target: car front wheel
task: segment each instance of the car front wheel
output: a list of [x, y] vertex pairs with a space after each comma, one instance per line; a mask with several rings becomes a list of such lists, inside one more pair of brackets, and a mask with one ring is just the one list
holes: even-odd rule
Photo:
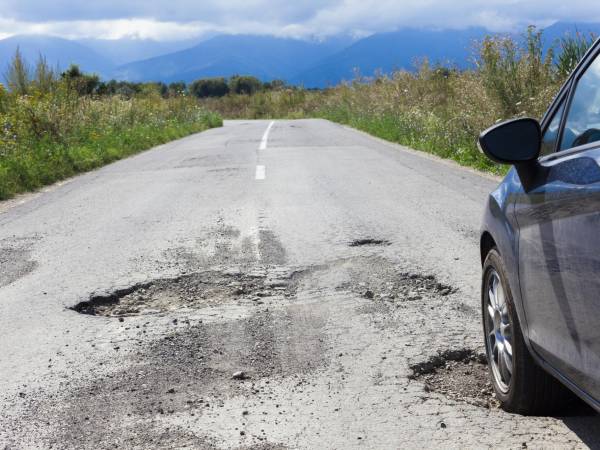
[[537, 365], [527, 349], [516, 312], [503, 260], [496, 249], [492, 249], [486, 257], [483, 268], [482, 293], [482, 312], [486, 351], [492, 385], [502, 408], [509, 412], [530, 415], [540, 415], [554, 413], [571, 397], [569, 391], [553, 377]]

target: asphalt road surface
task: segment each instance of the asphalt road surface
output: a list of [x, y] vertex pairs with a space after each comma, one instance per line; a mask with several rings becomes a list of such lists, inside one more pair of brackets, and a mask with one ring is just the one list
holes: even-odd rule
[[575, 406], [562, 417], [520, 417], [499, 411], [485, 376], [480, 325], [478, 229], [484, 201], [498, 181], [323, 120], [239, 121], [159, 147], [36, 193], [0, 205], [0, 448], [162, 448], [325, 449], [593, 447], [600, 445], [600, 420], [585, 407]]

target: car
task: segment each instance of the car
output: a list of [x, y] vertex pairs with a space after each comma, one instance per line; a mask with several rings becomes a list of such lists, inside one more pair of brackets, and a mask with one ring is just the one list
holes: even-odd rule
[[574, 393], [600, 412], [600, 40], [594, 43], [560, 90], [541, 121], [529, 118], [520, 118], [498, 124], [483, 132], [478, 141], [480, 151], [496, 162], [513, 166], [498, 187], [488, 196], [480, 238], [482, 273], [481, 301], [484, 339], [492, 385], [502, 408], [510, 412], [528, 415], [558, 414]]

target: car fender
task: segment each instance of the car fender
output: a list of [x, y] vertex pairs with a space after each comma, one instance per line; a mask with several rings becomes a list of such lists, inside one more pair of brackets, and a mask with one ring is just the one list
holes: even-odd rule
[[519, 278], [518, 237], [518, 226], [514, 213], [515, 195], [522, 190], [521, 184], [515, 169], [513, 167], [497, 188], [489, 195], [485, 207], [480, 236], [481, 261], [482, 266], [486, 256], [489, 244], [488, 239], [491, 237], [504, 263], [508, 276], [508, 280], [523, 335], [528, 349], [533, 353], [529, 339], [527, 320], [524, 307]]

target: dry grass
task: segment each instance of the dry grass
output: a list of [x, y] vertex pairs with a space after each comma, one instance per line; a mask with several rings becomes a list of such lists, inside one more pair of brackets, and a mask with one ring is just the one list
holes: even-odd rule
[[192, 98], [182, 97], [164, 99], [155, 93], [148, 93], [134, 98], [81, 96], [62, 83], [56, 82], [50, 91], [44, 92], [31, 86], [27, 94], [9, 93], [0, 87], [0, 200], [8, 198], [17, 193], [35, 189], [80, 172], [86, 171], [162, 143], [199, 131], [223, 124], [219, 115], [208, 112]]

